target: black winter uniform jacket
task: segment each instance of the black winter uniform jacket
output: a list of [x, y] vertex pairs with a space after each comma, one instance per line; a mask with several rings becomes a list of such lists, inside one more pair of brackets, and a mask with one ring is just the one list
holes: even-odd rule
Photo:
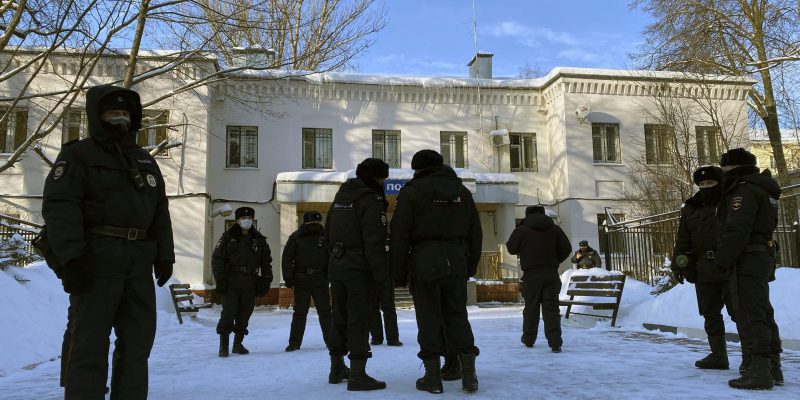
[[382, 282], [388, 277], [388, 263], [386, 243], [387, 239], [386, 201], [384, 197], [356, 177], [343, 183], [328, 211], [325, 228], [332, 251], [328, 270], [330, 280], [344, 280], [355, 274], [369, 273], [375, 282]]
[[[163, 177], [154, 158], [135, 143], [135, 133], [141, 126], [142, 114], [138, 94], [126, 89], [110, 86], [97, 86], [87, 92], [86, 109], [89, 137], [63, 146], [45, 182], [42, 211], [48, 229], [49, 241], [56, 257], [62, 266], [83, 255], [95, 276], [121, 278], [146, 276], [152, 274], [154, 263], [174, 263], [175, 259], [171, 222]], [[106, 95], [123, 92], [136, 99], [139, 108], [131, 113], [130, 133], [121, 140], [105, 129], [100, 118], [99, 103]], [[137, 228], [147, 231], [147, 240], [129, 240], [125, 238], [89, 233], [96, 226], [109, 226], [126, 229]], [[145, 183], [138, 190], [129, 174], [129, 168], [137, 169]], [[121, 156], [115, 144], [120, 146]]]
[[319, 224], [314, 223], [303, 225], [288, 238], [282, 254], [282, 266], [283, 276], [286, 281], [294, 281], [294, 285], [298, 287], [315, 287], [321, 285], [327, 285], [328, 281], [329, 245], [327, 241], [323, 227]]
[[410, 278], [422, 281], [431, 281], [449, 276], [464, 277], [475, 276], [480, 258], [482, 242], [482, 233], [478, 213], [471, 193], [462, 183], [451, 168], [445, 166], [441, 169], [421, 178], [415, 178], [405, 184], [399, 193], [391, 225], [391, 238], [390, 245], [394, 279], [406, 280]]
[[238, 224], [234, 224], [229, 230], [224, 233], [217, 243], [212, 258], [212, 270], [216, 283], [223, 282], [229, 289], [256, 290], [263, 293], [269, 288], [273, 278], [271, 263], [271, 251], [264, 236], [256, 230], [251, 228], [248, 235], [243, 235], [242, 231]]
[[541, 274], [551, 273], [557, 270], [560, 263], [567, 259], [572, 251], [571, 245], [568, 238], [561, 228], [555, 224], [551, 218], [541, 213], [532, 213], [527, 215], [523, 223], [514, 230], [506, 244], [509, 253], [513, 255], [519, 255], [522, 270], [526, 273]]
[[684, 203], [681, 212], [676, 242], [673, 253], [673, 261], [678, 255], [687, 253], [691, 254], [695, 261], [695, 267], [682, 272], [689, 282], [715, 282], [727, 280], [727, 272], [714, 263], [717, 255], [717, 223], [716, 214], [717, 204], [704, 204], [702, 197], [702, 193], [698, 192]]
[[718, 242], [716, 258], [717, 265], [726, 270], [730, 270], [735, 266], [738, 274], [770, 278], [774, 273], [774, 257], [766, 250], [747, 250], [750, 244], [766, 246], [778, 223], [778, 200], [782, 191], [773, 179], [770, 172], [766, 170], [759, 174], [757, 168], [740, 167], [723, 175], [723, 196], [717, 212], [718, 224]]

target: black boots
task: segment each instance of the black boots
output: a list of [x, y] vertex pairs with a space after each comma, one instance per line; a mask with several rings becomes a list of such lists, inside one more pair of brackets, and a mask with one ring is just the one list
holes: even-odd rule
[[453, 381], [461, 379], [461, 367], [457, 357], [455, 353], [448, 353], [444, 356], [444, 364], [441, 370], [441, 379], [444, 381]]
[[365, 369], [367, 359], [355, 359], [350, 361], [351, 369], [349, 380], [348, 378], [347, 390], [352, 391], [364, 391], [384, 389], [386, 388], [386, 382], [378, 381], [366, 374]]
[[300, 345], [290, 343], [285, 349], [285, 352], [292, 352], [300, 349]]
[[417, 390], [426, 391], [431, 393], [438, 394], [443, 392], [443, 387], [440, 366], [440, 361], [439, 357], [423, 360], [425, 371], [425, 375], [416, 381], [416, 386]]
[[228, 334], [220, 334], [219, 356], [220, 357], [224, 358], [229, 356], [229, 343], [230, 335]]
[[249, 350], [245, 348], [242, 344], [245, 335], [242, 333], [235, 333], [233, 347], [231, 352], [243, 355], [249, 354]]
[[761, 390], [773, 388], [774, 383], [771, 373], [771, 364], [772, 360], [768, 357], [762, 357], [753, 355], [752, 358], [752, 362], [750, 372], [744, 374], [740, 377], [729, 381], [729, 386], [739, 389], [754, 389]]
[[739, 368], [740, 375], [745, 375], [743, 374], [749, 373], [751, 367], [752, 361], [752, 355], [742, 353], [742, 360], [740, 365]]
[[350, 370], [345, 364], [342, 356], [330, 355], [331, 364], [329, 376], [329, 384], [337, 384], [344, 380], [348, 380], [350, 375]]
[[711, 350], [711, 354], [702, 359], [695, 362], [695, 367], [702, 369], [710, 369], [725, 370], [729, 369], [729, 365], [726, 342], [724, 336], [709, 336], [708, 340]]
[[461, 366], [462, 384], [462, 389], [467, 392], [476, 392], [478, 389], [478, 380], [476, 375], [475, 364], [476, 355], [464, 353], [458, 355]]
[[775, 385], [780, 386], [784, 385], [784, 377], [781, 368], [780, 355], [781, 354], [777, 353], [770, 356], [770, 361], [771, 370], [770, 368], [771, 375]]

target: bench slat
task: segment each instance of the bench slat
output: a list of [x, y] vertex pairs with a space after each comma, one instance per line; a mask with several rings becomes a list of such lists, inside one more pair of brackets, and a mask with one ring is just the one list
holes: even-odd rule
[[173, 298], [175, 302], [190, 301], [194, 300], [193, 296], [174, 296]]
[[177, 289], [172, 291], [173, 296], [184, 295], [188, 295], [193, 294], [193, 291], [189, 289]]
[[168, 287], [173, 288], [182, 288], [186, 289], [191, 287], [190, 286], [189, 284], [172, 284]]
[[614, 275], [602, 276], [580, 275], [573, 275], [570, 279], [571, 281], [580, 282], [592, 281], [599, 282], [603, 282], [612, 281], [621, 282], [625, 280], [625, 275]]
[[603, 282], [572, 282], [568, 284], [570, 288], [585, 289], [619, 289], [622, 285], [621, 283]]
[[616, 297], [620, 293], [620, 289], [606, 290], [588, 289], [584, 290], [578, 289], [567, 289], [567, 295], [572, 296], [602, 297]]

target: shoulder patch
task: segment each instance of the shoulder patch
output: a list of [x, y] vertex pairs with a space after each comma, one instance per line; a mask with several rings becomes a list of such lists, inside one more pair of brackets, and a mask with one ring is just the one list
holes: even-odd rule
[[743, 205], [743, 197], [739, 196], [735, 197], [733, 197], [730, 203], [730, 209], [734, 211], [738, 211]]
[[53, 180], [57, 180], [63, 176], [66, 171], [67, 166], [67, 162], [65, 161], [60, 161], [53, 165]]

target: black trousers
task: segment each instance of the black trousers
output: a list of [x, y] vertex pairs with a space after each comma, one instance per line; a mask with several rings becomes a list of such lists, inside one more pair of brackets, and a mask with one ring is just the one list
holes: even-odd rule
[[148, 360], [155, 336], [156, 319], [155, 293], [152, 277], [120, 279], [95, 277], [90, 293], [69, 296], [72, 312], [71, 324], [72, 328], [65, 381], [65, 399], [104, 399], [108, 367], [109, 336], [113, 327], [118, 340], [112, 364], [111, 399], [146, 399], [148, 394]]
[[355, 274], [343, 280], [332, 280], [331, 285], [333, 316], [329, 338], [329, 354], [336, 356], [348, 355], [350, 360], [371, 358], [369, 342], [369, 325], [375, 310], [376, 286], [369, 273], [364, 272], [363, 274]]
[[782, 352], [779, 330], [774, 318], [774, 311], [769, 298], [769, 287], [767, 279], [761, 277], [739, 274], [736, 280], [736, 286], [738, 301], [738, 307], [736, 311], [736, 321], [744, 353], [756, 356], [766, 356]]
[[561, 279], [554, 270], [553, 273], [538, 275], [526, 274], [521, 285], [521, 293], [525, 303], [523, 311], [523, 339], [532, 343], [537, 340], [540, 315], [540, 307], [542, 317], [544, 321], [544, 333], [550, 347], [561, 347], [563, 344], [559, 310], [559, 295], [561, 288]]
[[418, 341], [420, 348], [418, 357], [423, 360], [444, 356], [448, 349], [457, 354], [469, 353], [479, 355], [479, 349], [475, 346], [473, 333], [469, 321], [466, 307], [467, 297], [467, 286], [465, 277], [448, 277], [429, 282], [416, 281], [413, 295], [418, 331]]
[[230, 288], [224, 295], [222, 312], [216, 328], [218, 334], [228, 334], [232, 332], [246, 335], [249, 333], [247, 329], [249, 323], [249, 319], [253, 312], [255, 304], [255, 289], [240, 289]]
[[289, 343], [298, 346], [302, 344], [311, 299], [313, 299], [317, 312], [324, 342], [327, 347], [329, 340], [329, 334], [331, 323], [331, 310], [329, 286], [326, 282], [324, 285], [319, 285], [311, 287], [294, 287], [294, 311], [290, 330]]
[[728, 315], [735, 321], [735, 306], [730, 295], [730, 286], [728, 280], [723, 281], [709, 282], [699, 282], [695, 283], [699, 314], [704, 317], [704, 325], [705, 331], [709, 337], [725, 335], [725, 329], [723, 317], [721, 312], [723, 307], [725, 307]]
[[[386, 336], [387, 341], [399, 340], [399, 335], [393, 285], [391, 280], [388, 280], [378, 288], [377, 297], [378, 303], [376, 312], [370, 325], [370, 333], [373, 338], [383, 342], [384, 336], [383, 332], [385, 324]], [[383, 325], [381, 319], [381, 310], [383, 313]]]

